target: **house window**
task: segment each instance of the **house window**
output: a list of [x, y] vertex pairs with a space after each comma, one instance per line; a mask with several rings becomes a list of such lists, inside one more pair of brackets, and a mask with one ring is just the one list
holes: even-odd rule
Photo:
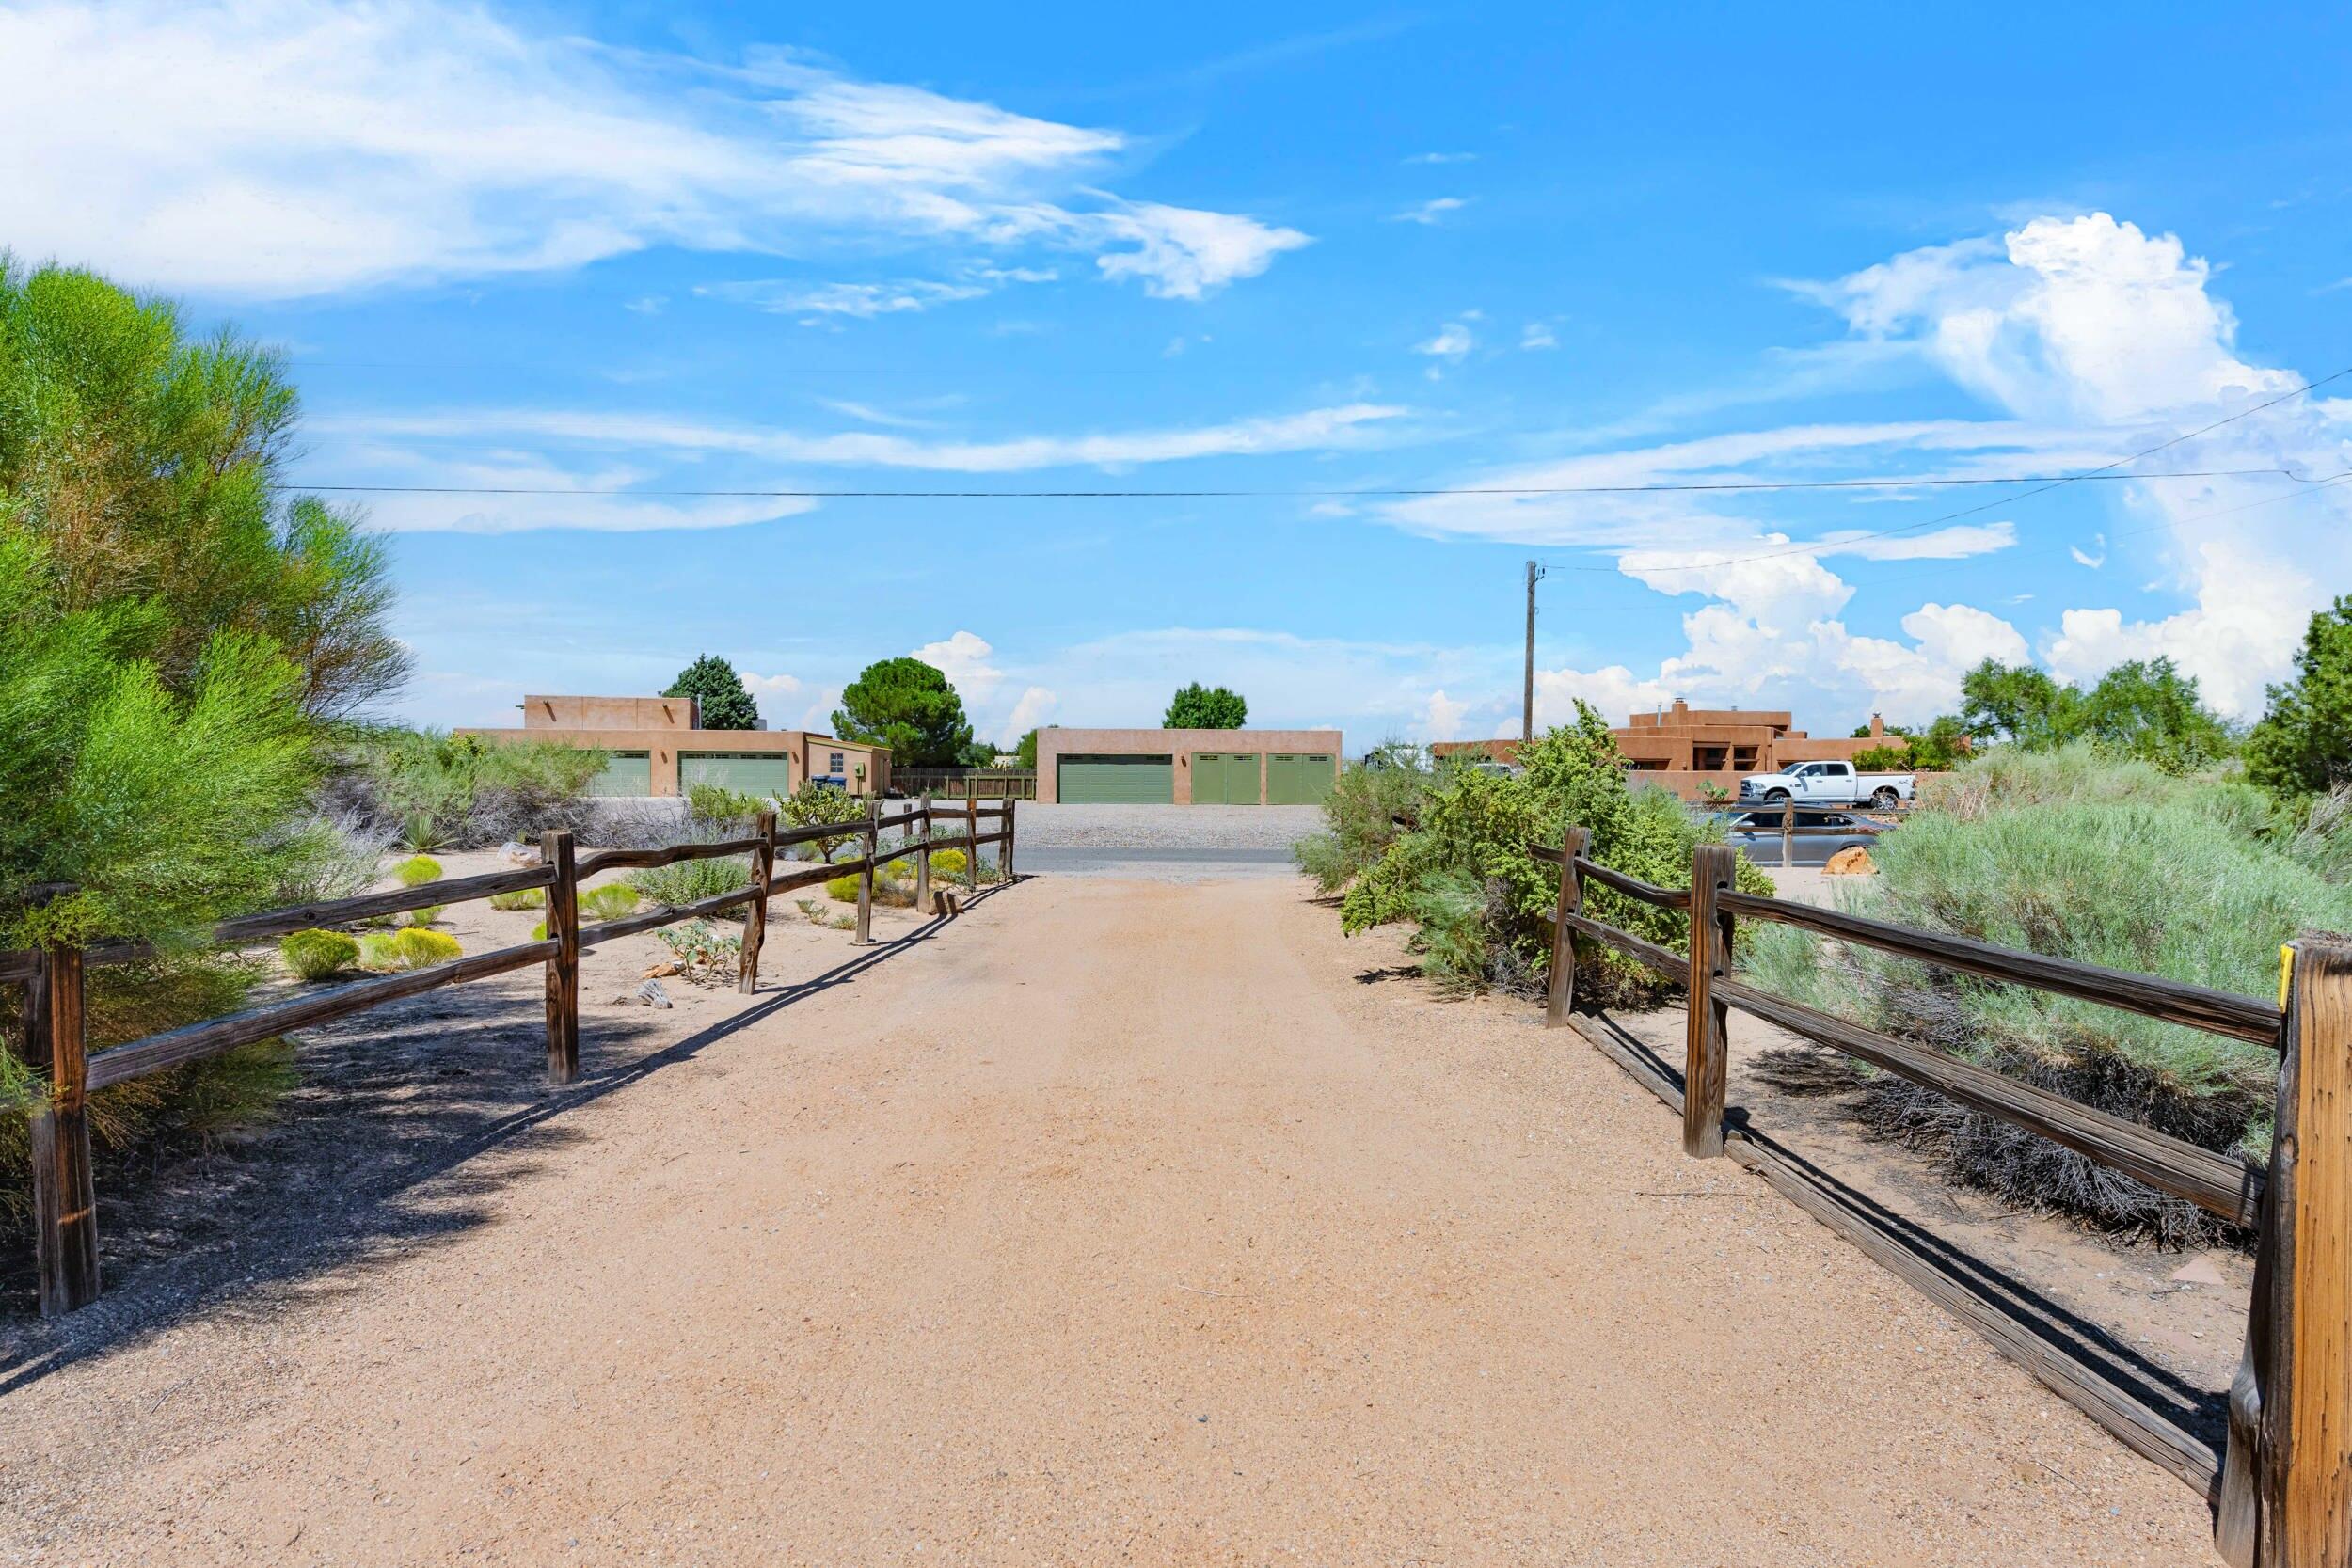
[[830, 752], [828, 772], [834, 775], [840, 775], [844, 772], [845, 755], [840, 752]]

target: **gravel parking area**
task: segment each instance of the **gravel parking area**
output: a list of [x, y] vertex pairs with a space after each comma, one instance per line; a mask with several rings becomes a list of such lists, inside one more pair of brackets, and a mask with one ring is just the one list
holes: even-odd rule
[[1260, 806], [1073, 805], [1024, 802], [1017, 807], [1019, 853], [1032, 848], [1255, 849], [1283, 850], [1321, 826], [1321, 808], [1310, 806]]

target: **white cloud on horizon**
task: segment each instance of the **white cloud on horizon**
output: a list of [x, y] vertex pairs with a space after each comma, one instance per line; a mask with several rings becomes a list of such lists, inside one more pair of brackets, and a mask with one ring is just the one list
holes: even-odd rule
[[1135, 280], [1154, 296], [1192, 299], [1258, 272], [1308, 236], [1246, 216], [1126, 200], [1095, 189], [1095, 179], [1128, 138], [894, 84], [859, 81], [788, 50], [755, 50], [731, 68], [536, 32], [454, 0], [392, 0], [364, 8], [295, 0], [263, 6], [132, 0], [101, 8], [52, 0], [0, 11], [0, 187], [9, 191], [10, 243], [27, 259], [68, 258], [139, 285], [247, 298], [293, 298], [375, 286], [565, 269], [649, 247], [798, 255], [833, 246], [1000, 251], [1018, 245], [1092, 254], [1104, 277]]
[[1442, 197], [1422, 201], [1390, 214], [1388, 221], [1409, 223], [1425, 227], [1435, 226], [1447, 214], [1460, 210], [1468, 205], [1468, 198]]

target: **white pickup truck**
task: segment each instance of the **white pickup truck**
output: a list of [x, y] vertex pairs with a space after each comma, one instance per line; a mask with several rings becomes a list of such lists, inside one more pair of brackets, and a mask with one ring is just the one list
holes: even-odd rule
[[1790, 800], [1806, 805], [1866, 805], [1883, 810], [1913, 800], [1915, 792], [1914, 773], [1858, 773], [1851, 763], [1843, 761], [1791, 762], [1777, 773], [1745, 775], [1740, 779], [1738, 799], [1742, 803], [1776, 804]]

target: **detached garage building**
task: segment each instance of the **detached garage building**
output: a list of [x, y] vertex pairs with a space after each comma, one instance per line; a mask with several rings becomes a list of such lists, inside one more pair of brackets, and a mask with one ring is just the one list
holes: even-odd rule
[[549, 743], [603, 751], [606, 765], [589, 792], [603, 796], [678, 796], [696, 784], [711, 784], [754, 796], [785, 795], [812, 779], [831, 782], [852, 795], [882, 794], [890, 784], [890, 752], [886, 747], [867, 746], [804, 731], [705, 730], [699, 727], [699, 705], [692, 698], [530, 695], [523, 700], [524, 724], [519, 728], [458, 730], [494, 743]]
[[1343, 757], [1343, 736], [1338, 730], [1214, 730], [1182, 729], [1101, 730], [1049, 727], [1039, 731], [1037, 798], [1041, 803], [1215, 804], [1319, 804], [1337, 776]]

